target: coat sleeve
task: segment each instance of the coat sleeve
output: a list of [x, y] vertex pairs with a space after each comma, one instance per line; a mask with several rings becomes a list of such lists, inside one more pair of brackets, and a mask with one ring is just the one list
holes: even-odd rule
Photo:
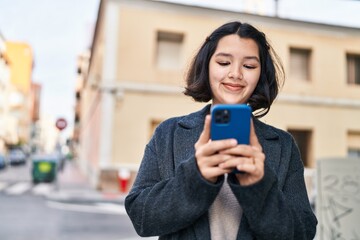
[[[206, 212], [218, 193], [223, 182], [223, 179], [214, 184], [207, 182], [201, 175], [197, 167], [195, 156], [183, 160], [176, 169], [172, 170], [171, 176], [164, 179], [161, 177], [170, 174], [162, 174], [165, 168], [161, 163], [167, 162], [172, 166], [173, 157], [168, 154], [165, 157], [161, 149], [166, 148], [171, 148], [172, 144], [168, 142], [166, 144], [162, 141], [163, 137], [158, 131], [146, 147], [140, 168], [134, 184], [129, 194], [125, 200], [125, 207], [137, 233], [141, 236], [159, 236], [175, 232], [187, 227], [195, 222], [201, 216]], [[172, 153], [172, 150], [166, 152]]]
[[309, 240], [314, 238], [316, 231], [317, 220], [311, 208], [307, 194], [304, 179], [304, 168], [300, 156], [299, 151], [293, 139], [291, 143], [290, 159], [287, 174], [284, 174], [285, 178], [284, 186], [280, 189], [278, 185], [278, 179], [274, 172], [269, 166], [265, 159], [265, 174], [263, 179], [254, 185], [243, 187], [239, 185], [235, 176], [229, 177], [229, 183], [232, 189], [243, 209], [243, 216], [247, 222], [252, 233], [257, 239], [302, 240]]

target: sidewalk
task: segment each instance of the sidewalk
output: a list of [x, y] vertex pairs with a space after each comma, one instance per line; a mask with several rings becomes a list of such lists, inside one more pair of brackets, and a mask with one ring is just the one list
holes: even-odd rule
[[65, 164], [64, 169], [58, 172], [57, 181], [57, 190], [47, 196], [48, 199], [50, 200], [62, 202], [81, 203], [108, 202], [123, 204], [126, 195], [122, 193], [118, 192], [112, 193], [105, 193], [97, 190], [91, 186], [87, 178], [81, 173], [75, 160], [67, 160]]

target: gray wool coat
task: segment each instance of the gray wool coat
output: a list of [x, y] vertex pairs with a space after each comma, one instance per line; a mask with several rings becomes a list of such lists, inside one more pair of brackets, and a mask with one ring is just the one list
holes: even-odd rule
[[[149, 143], [147, 144], [142, 162], [134, 184], [125, 201], [125, 207], [137, 233], [141, 236], [160, 236], [159, 239], [180, 239], [184, 240], [201, 239], [211, 239], [208, 215], [208, 210], [215, 199], [224, 181], [224, 177], [220, 177], [215, 184], [206, 181], [201, 175], [196, 163], [194, 145], [202, 131], [205, 117], [209, 113], [210, 105], [199, 111], [183, 117], [170, 118], [159, 125]], [[310, 206], [305, 186], [303, 174], [304, 170], [298, 148], [290, 134], [254, 119], [255, 131], [266, 155], [265, 164], [265, 173], [263, 179], [257, 183], [250, 186], [240, 186], [235, 176], [230, 173], [227, 180], [231, 189], [239, 202], [243, 210], [240, 226], [237, 236], [239, 240], [261, 239], [266, 240], [278, 239], [289, 240], [313, 239], [316, 231], [317, 220]]]

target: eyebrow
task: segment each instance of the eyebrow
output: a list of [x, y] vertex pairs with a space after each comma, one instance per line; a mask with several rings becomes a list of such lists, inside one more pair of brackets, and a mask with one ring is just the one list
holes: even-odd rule
[[[232, 54], [220, 52], [221, 53], [217, 53], [215, 56], [215, 57], [219, 56], [228, 57], [233, 57], [233, 56]], [[244, 59], [249, 60], [257, 60], [255, 61], [260, 62], [259, 58], [256, 56], [247, 56], [245, 57], [244, 58]]]

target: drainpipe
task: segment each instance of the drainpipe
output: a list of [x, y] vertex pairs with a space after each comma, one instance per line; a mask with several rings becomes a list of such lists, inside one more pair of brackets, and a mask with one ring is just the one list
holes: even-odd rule
[[279, 16], [279, 11], [278, 13], [279, 9], [278, 10], [279, 6], [279, 0], [274, 0], [275, 2], [275, 11], [274, 15], [277, 19]]

